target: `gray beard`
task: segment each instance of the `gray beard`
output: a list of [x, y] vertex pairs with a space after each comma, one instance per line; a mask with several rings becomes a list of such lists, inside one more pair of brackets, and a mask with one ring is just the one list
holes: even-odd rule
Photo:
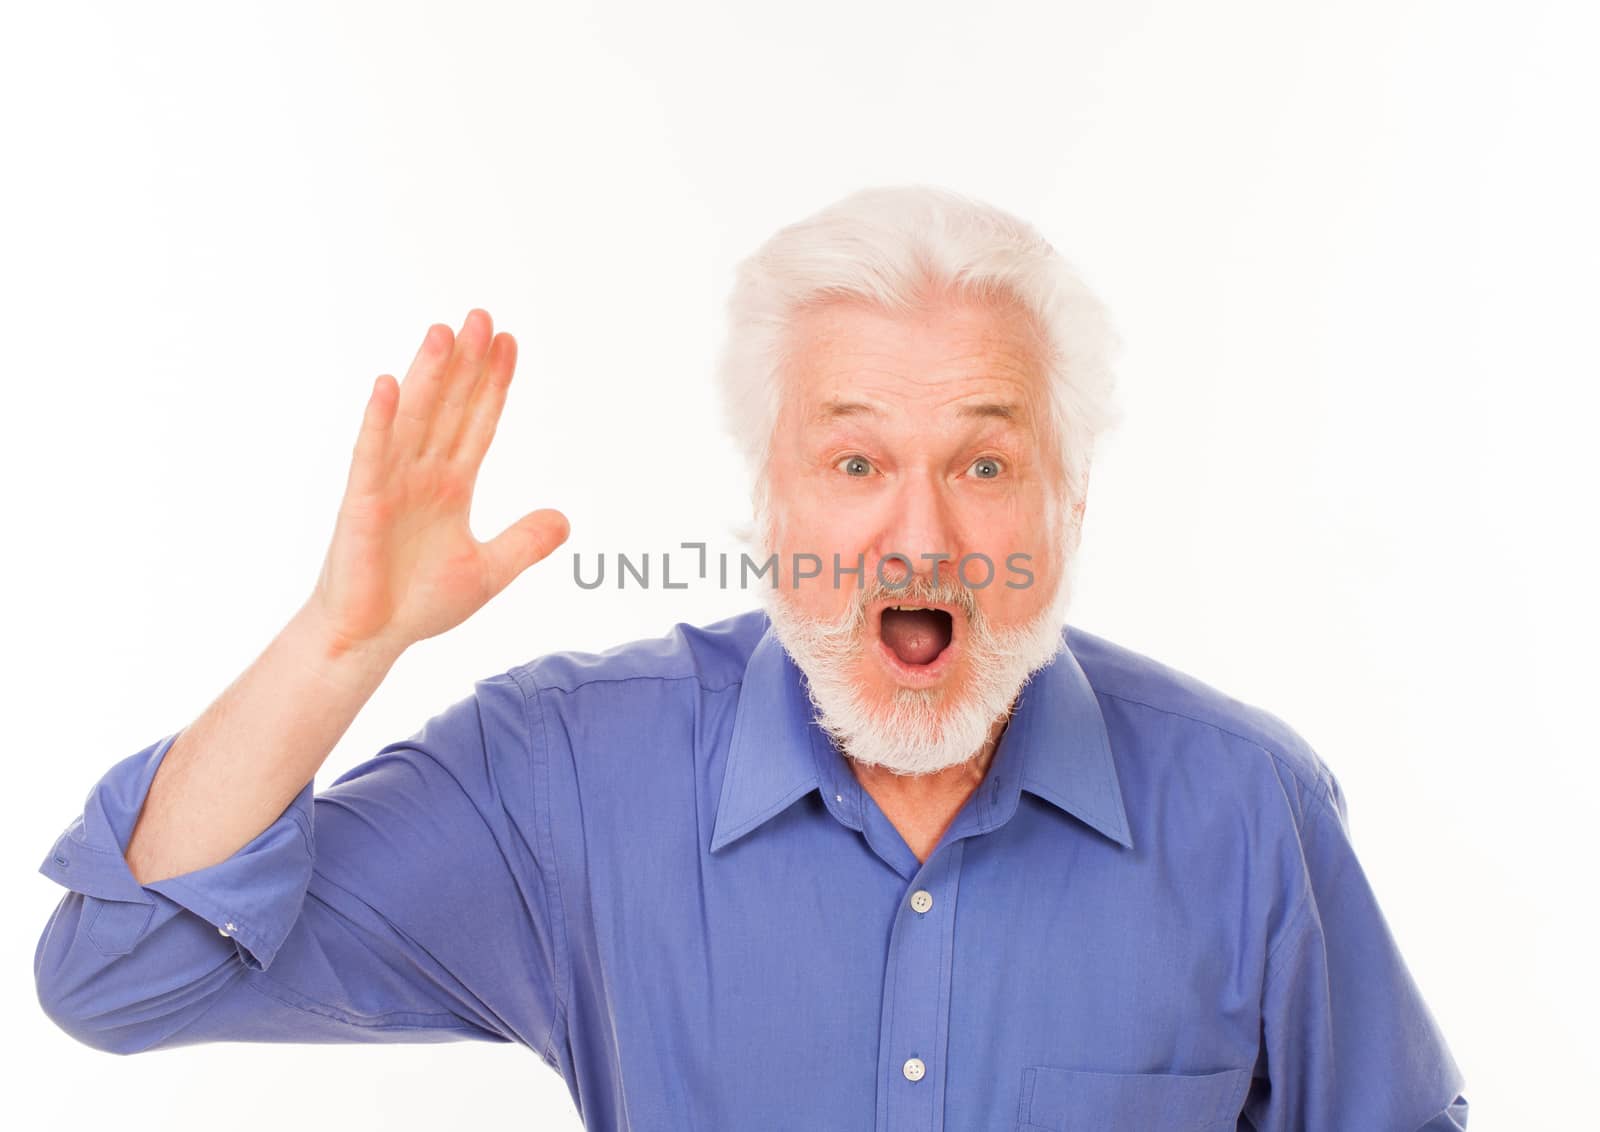
[[[849, 610], [835, 621], [806, 617], [792, 610], [781, 589], [762, 590], [762, 600], [779, 641], [806, 677], [809, 695], [820, 725], [845, 755], [863, 764], [879, 766], [901, 775], [927, 775], [968, 761], [981, 754], [995, 724], [1011, 713], [1021, 692], [1034, 673], [1048, 666], [1064, 645], [1062, 632], [1071, 595], [1070, 570], [1064, 569], [1050, 605], [1022, 627], [995, 631], [978, 608], [969, 589], [945, 580], [936, 585], [920, 576], [896, 591], [874, 583], [858, 591]], [[868, 604], [891, 597], [908, 604], [941, 603], [966, 610], [969, 632], [965, 642], [967, 677], [962, 689], [895, 689], [888, 703], [873, 704], [864, 694], [857, 672], [871, 644], [865, 612]]]

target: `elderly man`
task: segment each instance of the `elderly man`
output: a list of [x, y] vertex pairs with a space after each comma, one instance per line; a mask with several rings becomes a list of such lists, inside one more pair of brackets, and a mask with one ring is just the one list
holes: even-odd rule
[[454, 627], [567, 538], [561, 512], [537, 510], [486, 544], [469, 533], [470, 495], [514, 372], [515, 342], [474, 309], [458, 333], [432, 326], [402, 384], [384, 374], [372, 386], [330, 552], [309, 599], [261, 655], [194, 723], [113, 765], [41, 867], [67, 890], [40, 940], [35, 973], [44, 1010], [77, 1040], [122, 1053], [208, 1041], [519, 1041], [562, 1073], [586, 1127], [606, 1129], [1389, 1131], [1464, 1128], [1463, 1079], [1396, 946], [1350, 845], [1340, 786], [1316, 753], [1279, 719], [1064, 621], [1095, 439], [1111, 419], [1108, 334], [1099, 304], [1030, 225], [951, 192], [910, 188], [863, 191], [781, 231], [740, 267], [722, 373], [730, 423], [753, 471], [756, 561], [773, 564], [760, 610], [594, 655], [551, 653], [496, 677], [313, 796], [312, 776], [406, 646]]

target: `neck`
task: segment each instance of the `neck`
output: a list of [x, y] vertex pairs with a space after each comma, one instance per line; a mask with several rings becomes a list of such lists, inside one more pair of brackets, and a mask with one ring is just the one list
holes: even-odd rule
[[846, 758], [858, 781], [894, 826], [919, 861], [926, 861], [968, 799], [985, 779], [1009, 719], [1004, 717], [995, 724], [983, 748], [969, 760], [932, 774], [911, 776], [899, 775], [878, 766], [868, 766]]

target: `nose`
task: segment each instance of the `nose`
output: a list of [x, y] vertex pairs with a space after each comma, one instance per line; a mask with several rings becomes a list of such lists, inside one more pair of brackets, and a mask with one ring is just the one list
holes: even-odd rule
[[[899, 588], [910, 574], [932, 581], [947, 582], [955, 578], [955, 565], [961, 553], [956, 543], [956, 524], [947, 490], [936, 473], [924, 469], [906, 474], [888, 501], [891, 510], [884, 523], [876, 551], [878, 567], [886, 583]], [[949, 555], [944, 561], [925, 556]]]

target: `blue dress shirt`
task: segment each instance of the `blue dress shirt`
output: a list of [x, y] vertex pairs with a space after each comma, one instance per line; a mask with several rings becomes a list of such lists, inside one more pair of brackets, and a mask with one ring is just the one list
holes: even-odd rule
[[1282, 720], [1075, 626], [1055, 662], [1027, 684], [986, 777], [921, 864], [815, 722], [802, 677], [758, 611], [594, 654], [555, 653], [475, 684], [474, 692], [314, 795], [310, 784], [274, 823], [225, 862], [143, 886], [121, 854], [173, 734], [112, 766], [40, 868], [67, 889], [36, 948], [35, 975], [43, 1009], [75, 1039], [118, 1054], [208, 1041], [415, 1042], [472, 1039], [523, 1043], [561, 1074], [588, 1129], [944, 1132], [1408, 1132], [1465, 1128], [1463, 1078], [1401, 957], [1350, 843], [1341, 789], [1320, 758]]

